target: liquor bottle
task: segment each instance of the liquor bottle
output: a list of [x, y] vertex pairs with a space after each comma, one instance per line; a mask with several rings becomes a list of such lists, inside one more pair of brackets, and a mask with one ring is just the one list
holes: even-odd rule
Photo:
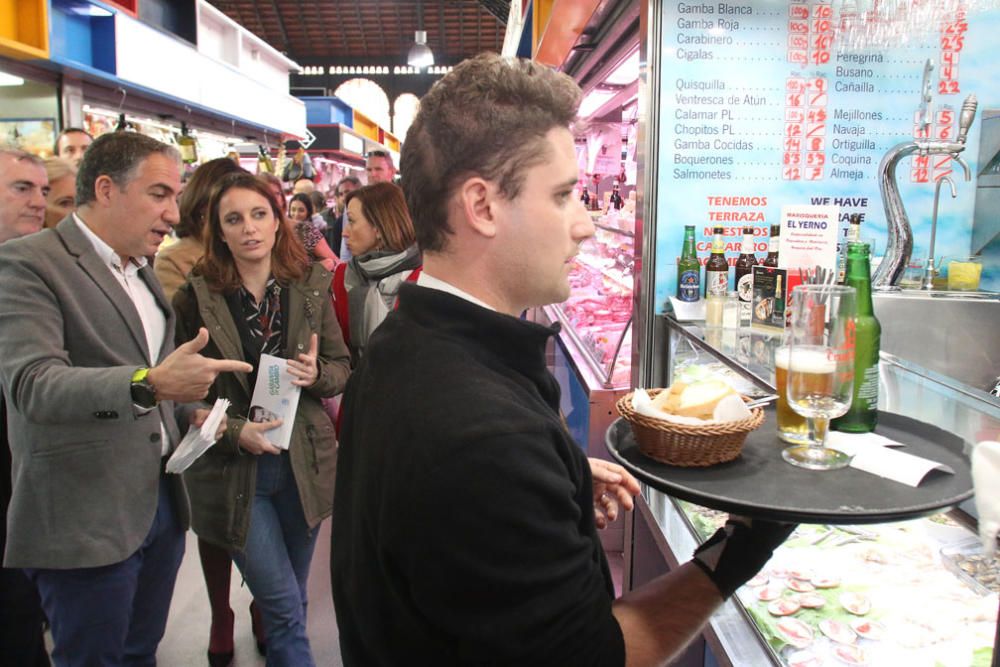
[[774, 305], [772, 319], [772, 323], [779, 326], [783, 326], [785, 318], [785, 301], [782, 289], [782, 276], [779, 272], [776, 278]]
[[196, 140], [188, 133], [188, 129], [186, 123], [181, 121], [181, 134], [177, 139], [177, 144], [182, 160], [186, 164], [192, 164], [198, 161]]
[[855, 330], [855, 368], [854, 385], [851, 406], [847, 413], [831, 422], [833, 428], [840, 431], [859, 433], [872, 431], [878, 422], [879, 357], [881, 326], [874, 314], [871, 293], [870, 249], [867, 243], [852, 242], [848, 246], [847, 285], [855, 288], [857, 312]]
[[587, 188], [584, 187], [579, 201], [583, 202], [584, 206], [589, 209], [590, 207], [590, 202], [591, 198]]
[[697, 302], [700, 297], [700, 264], [697, 258], [695, 247], [695, 228], [692, 224], [685, 226], [684, 243], [681, 257], [678, 262], [677, 298], [681, 301], [690, 302]]
[[716, 225], [713, 229], [713, 240], [711, 254], [705, 266], [705, 296], [726, 296], [728, 289], [729, 266], [725, 257], [724, 228]]
[[264, 146], [258, 144], [258, 174], [262, 173], [275, 174], [275, 168], [270, 156]]
[[768, 253], [763, 262], [763, 266], [776, 268], [778, 264], [779, 243], [780, 225], [771, 225], [770, 230], [770, 237], [768, 243]]

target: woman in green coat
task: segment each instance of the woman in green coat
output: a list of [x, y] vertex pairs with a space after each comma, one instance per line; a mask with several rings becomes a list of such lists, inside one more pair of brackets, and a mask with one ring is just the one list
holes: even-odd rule
[[209, 401], [221, 397], [230, 400], [227, 434], [184, 474], [192, 507], [192, 526], [199, 537], [230, 550], [262, 612], [267, 638], [267, 665], [314, 665], [306, 633], [306, 583], [319, 523], [331, 514], [337, 447], [334, 429], [320, 401], [342, 391], [349, 374], [349, 355], [332, 310], [329, 290], [331, 275], [318, 265], [309, 265], [303, 247], [288, 233], [282, 210], [263, 181], [247, 173], [224, 176], [211, 196], [205, 255], [174, 299], [178, 340], [186, 340], [203, 325], [211, 338], [202, 355], [244, 360], [258, 368], [262, 353], [282, 357], [301, 392], [287, 451], [271, 443], [281, 420], [248, 420], [255, 375], [220, 374], [210, 393]]

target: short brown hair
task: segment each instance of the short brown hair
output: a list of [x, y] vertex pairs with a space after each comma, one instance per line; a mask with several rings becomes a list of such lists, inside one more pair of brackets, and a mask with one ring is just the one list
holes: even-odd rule
[[174, 228], [176, 235], [180, 238], [191, 236], [199, 239], [205, 226], [206, 216], [212, 191], [215, 186], [222, 177], [230, 173], [246, 171], [229, 158], [217, 158], [204, 163], [196, 169], [184, 189], [179, 200], [179, 215], [180, 221]]
[[211, 194], [208, 212], [208, 227], [204, 237], [205, 254], [196, 267], [195, 272], [204, 277], [210, 289], [218, 292], [231, 293], [238, 289], [242, 283], [231, 252], [222, 239], [219, 206], [222, 198], [229, 190], [236, 189], [250, 190], [264, 197], [269, 203], [277, 221], [276, 240], [271, 252], [271, 274], [285, 285], [302, 279], [309, 263], [309, 259], [301, 243], [290, 233], [282, 208], [274, 198], [269, 186], [265, 181], [241, 169], [237, 172], [225, 175], [216, 185]]
[[352, 200], [357, 199], [361, 202], [362, 211], [365, 217], [378, 231], [385, 245], [385, 249], [399, 253], [414, 244], [416, 240], [413, 223], [409, 214], [401, 188], [393, 183], [380, 182], [356, 189], [346, 195], [345, 206], [349, 205]]
[[460, 64], [436, 83], [421, 100], [419, 111], [408, 131], [401, 155], [402, 184], [413, 219], [418, 243], [422, 251], [442, 251], [452, 230], [447, 221], [447, 202], [459, 182], [473, 175], [498, 183], [502, 195], [513, 200], [521, 191], [526, 170], [543, 162], [549, 156], [544, 136], [553, 128], [570, 126], [576, 116], [581, 94], [579, 86], [568, 76], [527, 60], [501, 57], [495, 54], [482, 54]]

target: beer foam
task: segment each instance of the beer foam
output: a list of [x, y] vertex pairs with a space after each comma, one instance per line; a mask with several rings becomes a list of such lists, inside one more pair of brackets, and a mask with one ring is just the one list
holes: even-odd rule
[[828, 348], [816, 346], [809, 346], [805, 347], [797, 347], [792, 354], [789, 347], [778, 348], [775, 352], [775, 366], [788, 370], [790, 365], [792, 371], [799, 373], [826, 374], [835, 372], [837, 365], [836, 360], [828, 357]]

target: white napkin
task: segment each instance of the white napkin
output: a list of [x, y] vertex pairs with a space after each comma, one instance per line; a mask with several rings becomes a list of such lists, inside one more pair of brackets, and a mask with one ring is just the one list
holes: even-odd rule
[[979, 531], [984, 553], [992, 556], [995, 551], [997, 535], [1000, 530], [1000, 442], [992, 441], [982, 441], [973, 450], [971, 460], [976, 505], [979, 516]]
[[175, 474], [179, 474], [188, 468], [216, 442], [215, 435], [230, 403], [227, 399], [219, 398], [215, 403], [210, 413], [200, 429], [190, 428], [167, 462], [166, 472]]
[[826, 445], [853, 457], [850, 464], [854, 468], [917, 488], [930, 471], [937, 469], [950, 474], [954, 474], [954, 470], [945, 464], [893, 449], [904, 445], [874, 433], [855, 434], [832, 431], [828, 433]]
[[703, 420], [698, 418], [668, 414], [652, 405], [652, 401], [645, 389], [637, 389], [633, 394], [633, 408], [637, 413], [650, 418], [663, 420], [685, 425], [706, 425], [745, 419], [751, 417], [752, 413], [746, 406], [744, 401], [737, 394], [731, 394], [721, 399], [714, 409], [712, 420]]

